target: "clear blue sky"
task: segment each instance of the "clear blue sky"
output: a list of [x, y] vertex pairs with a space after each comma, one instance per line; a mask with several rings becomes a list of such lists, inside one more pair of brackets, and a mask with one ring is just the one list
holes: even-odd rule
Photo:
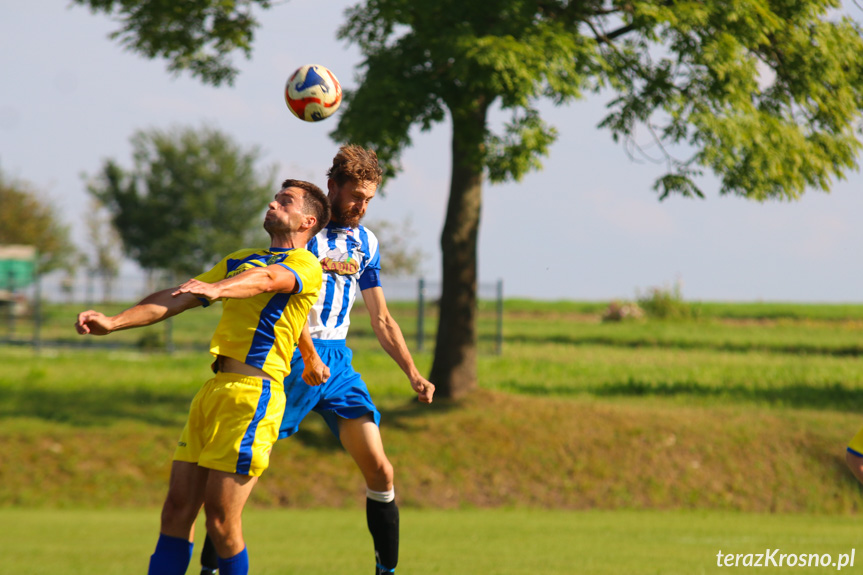
[[[485, 186], [479, 252], [481, 282], [503, 279], [506, 295], [548, 299], [592, 299], [631, 298], [650, 287], [681, 283], [686, 300], [735, 300], [855, 302], [863, 301], [863, 224], [863, 176], [853, 172], [828, 194], [811, 190], [798, 203], [757, 203], [718, 195], [715, 178], [704, 179], [707, 200], [673, 198], [660, 203], [650, 188], [662, 166], [634, 162], [596, 126], [603, 113], [604, 99], [597, 97], [561, 108], [544, 106], [544, 118], [561, 133], [542, 169], [517, 184]], [[217, 127], [245, 146], [260, 146], [265, 164], [279, 163], [278, 177], [297, 177], [325, 184], [324, 175], [337, 146], [328, 136], [337, 121], [306, 125], [293, 117], [284, 105], [282, 91], [286, 76], [302, 63], [319, 63], [332, 68], [346, 87], [353, 86], [359, 51], [334, 38], [348, 1], [291, 0], [263, 13], [251, 61], [235, 56], [241, 72], [233, 87], [212, 88], [186, 76], [169, 76], [164, 61], [149, 61], [127, 52], [106, 36], [118, 26], [105, 17], [60, 0], [0, 0], [0, 66], [4, 78], [0, 98], [0, 166], [7, 175], [31, 182], [58, 206], [82, 248], [85, 240], [83, 214], [89, 203], [81, 173], [95, 174], [106, 157], [131, 166], [129, 138], [135, 130], [183, 125]], [[412, 243], [425, 253], [422, 269], [428, 279], [440, 278], [439, 236], [444, 217], [450, 174], [449, 121], [426, 133], [414, 132], [414, 145], [403, 157], [404, 172], [389, 183], [385, 196], [373, 202], [371, 219], [411, 220], [417, 234]]]

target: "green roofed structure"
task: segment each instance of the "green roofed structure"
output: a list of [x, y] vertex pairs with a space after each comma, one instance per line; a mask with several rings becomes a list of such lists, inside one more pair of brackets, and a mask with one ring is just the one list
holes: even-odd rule
[[32, 284], [36, 279], [37, 252], [35, 246], [23, 245], [0, 245], [0, 299], [8, 299], [9, 295]]

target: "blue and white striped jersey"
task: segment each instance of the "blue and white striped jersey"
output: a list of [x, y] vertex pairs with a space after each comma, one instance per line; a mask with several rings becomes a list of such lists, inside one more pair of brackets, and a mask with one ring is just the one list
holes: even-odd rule
[[317, 301], [311, 308], [308, 319], [311, 336], [315, 339], [337, 340], [346, 339], [350, 322], [350, 312], [359, 290], [380, 286], [380, 258], [378, 238], [373, 233], [362, 225], [352, 228], [339, 227], [333, 224], [329, 224], [307, 243], [307, 249], [318, 258], [321, 263], [323, 272], [323, 284]]

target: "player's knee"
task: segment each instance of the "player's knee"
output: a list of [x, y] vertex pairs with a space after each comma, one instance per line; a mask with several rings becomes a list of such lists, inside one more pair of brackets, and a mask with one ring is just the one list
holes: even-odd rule
[[190, 527], [198, 511], [190, 502], [169, 491], [168, 495], [163, 505], [161, 517], [162, 526], [170, 528], [182, 527], [188, 524]]
[[382, 469], [382, 477], [388, 484], [392, 484], [394, 481], [394, 469], [391, 463], [387, 460], [386, 460]]
[[368, 487], [376, 490], [383, 491], [390, 489], [392, 487], [394, 480], [394, 468], [387, 458], [385, 458], [379, 461], [368, 478]]
[[222, 513], [215, 513], [211, 510], [206, 510], [206, 528], [207, 532], [218, 548], [231, 545], [232, 541], [240, 534], [236, 533], [237, 527], [234, 522], [229, 520]]
[[207, 532], [213, 540], [219, 540], [223, 538], [227, 529], [226, 527], [226, 523], [222, 517], [215, 516], [215, 515], [208, 511], [206, 514], [206, 523], [205, 523]]

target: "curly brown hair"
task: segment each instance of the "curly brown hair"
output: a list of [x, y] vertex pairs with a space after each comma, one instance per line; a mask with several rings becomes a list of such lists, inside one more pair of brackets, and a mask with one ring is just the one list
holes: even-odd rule
[[379, 164], [376, 152], [357, 145], [346, 145], [341, 147], [333, 160], [333, 164], [327, 172], [327, 177], [333, 180], [340, 186], [349, 181], [359, 182], [374, 182], [377, 187], [382, 183], [383, 171]]

